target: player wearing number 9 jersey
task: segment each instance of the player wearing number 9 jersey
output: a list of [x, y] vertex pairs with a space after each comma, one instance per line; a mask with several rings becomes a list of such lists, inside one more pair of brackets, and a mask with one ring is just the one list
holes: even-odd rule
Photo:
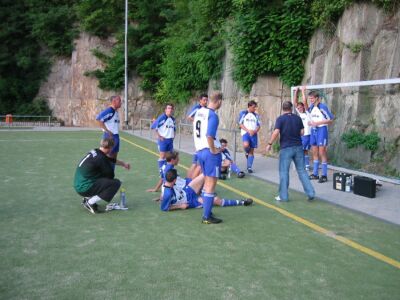
[[219, 119], [215, 111], [221, 107], [222, 101], [222, 93], [219, 92], [212, 95], [206, 108], [200, 108], [196, 113], [194, 118], [193, 127], [194, 142], [196, 150], [198, 153], [198, 160], [205, 178], [204, 188], [202, 193], [203, 205], [203, 214], [202, 223], [207, 224], [214, 224], [222, 222], [222, 220], [213, 217], [212, 212], [213, 200], [215, 196], [215, 188], [220, 172], [221, 160], [220, 143], [217, 134]]

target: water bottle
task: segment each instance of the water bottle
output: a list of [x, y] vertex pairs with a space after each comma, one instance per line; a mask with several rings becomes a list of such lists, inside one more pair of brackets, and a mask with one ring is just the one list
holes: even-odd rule
[[123, 188], [121, 188], [120, 193], [120, 207], [122, 208], [126, 208], [126, 196], [125, 189]]
[[228, 177], [230, 180], [231, 176], [231, 168], [229, 165], [228, 172]]
[[351, 190], [351, 177], [349, 176], [347, 177], [346, 178], [345, 187], [345, 191], [348, 192], [352, 191]]

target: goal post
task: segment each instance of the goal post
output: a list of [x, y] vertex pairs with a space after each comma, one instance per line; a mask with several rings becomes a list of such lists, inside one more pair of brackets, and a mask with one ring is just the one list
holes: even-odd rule
[[[316, 91], [320, 94], [321, 102], [326, 104], [334, 115], [334, 121], [329, 127], [328, 156], [328, 163], [339, 168], [347, 168], [357, 171], [361, 171], [386, 177], [391, 178], [400, 184], [400, 78], [350, 82], [320, 84], [316, 85], [306, 85], [306, 97], [309, 91]], [[292, 86], [291, 91], [291, 100], [294, 100], [294, 91], [302, 86]], [[301, 91], [298, 92], [298, 100], [302, 102]]]

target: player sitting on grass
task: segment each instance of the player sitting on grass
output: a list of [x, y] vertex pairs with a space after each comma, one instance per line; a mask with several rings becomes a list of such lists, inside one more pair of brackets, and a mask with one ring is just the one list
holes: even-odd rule
[[[177, 185], [176, 183], [178, 175], [176, 169], [170, 169], [166, 174], [165, 182], [164, 187], [165, 187], [160, 207], [162, 211], [168, 211], [181, 209], [196, 208], [201, 208], [202, 206], [203, 200], [198, 194], [201, 190], [204, 184], [204, 177], [202, 174], [195, 178], [187, 185], [183, 187]], [[238, 200], [222, 199], [216, 196], [215, 196], [213, 200], [214, 205], [226, 207], [227, 206], [248, 206], [253, 203], [253, 199], [244, 199]]]
[[239, 168], [233, 160], [229, 151], [227, 148], [227, 144], [228, 144], [227, 140], [223, 139], [220, 139], [221, 147], [222, 160], [221, 167], [221, 176], [218, 178], [224, 180], [227, 178], [224, 174], [228, 173], [229, 168], [235, 173], [236, 173], [238, 178], [243, 178], [245, 175], [245, 173], [239, 169]]
[[[166, 154], [166, 164], [163, 165], [161, 169], [160, 179], [159, 181], [154, 188], [146, 190], [148, 191], [146, 192], [158, 192], [163, 183], [165, 183], [165, 176], [168, 171], [175, 168], [179, 163], [179, 152], [178, 152], [174, 150], [173, 151]], [[188, 178], [183, 178], [178, 175], [177, 181], [177, 185], [183, 187], [189, 183], [191, 179], [187, 177]], [[159, 198], [153, 199], [157, 201], [161, 198]], [[162, 191], [163, 193], [163, 188]]]

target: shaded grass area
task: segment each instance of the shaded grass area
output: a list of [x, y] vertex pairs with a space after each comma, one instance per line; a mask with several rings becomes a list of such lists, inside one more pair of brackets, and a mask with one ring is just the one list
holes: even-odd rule
[[[154, 185], [158, 179], [156, 157], [122, 140], [120, 159], [131, 162], [133, 169], [129, 172], [121, 168], [117, 169], [116, 176], [122, 180], [127, 190], [128, 211], [113, 211], [92, 216], [80, 206], [80, 197], [73, 191], [72, 184], [75, 167], [87, 151], [98, 145], [100, 134], [95, 132], [0, 132], [0, 143], [2, 171], [0, 189], [3, 201], [0, 211], [0, 270], [0, 298], [5, 299], [265, 299], [395, 299], [400, 293], [399, 281], [400, 270], [318, 233], [272, 210], [260, 205], [249, 207], [215, 208], [214, 213], [225, 221], [221, 225], [200, 225], [201, 209], [166, 213], [160, 211], [157, 204], [151, 201], [155, 194], [146, 193], [145, 189]], [[322, 202], [308, 203], [303, 195], [292, 192], [293, 201], [280, 207], [394, 259], [400, 260], [400, 234], [399, 227]], [[246, 176], [243, 180], [235, 178], [225, 182], [271, 204], [277, 186]], [[153, 143], [123, 134], [126, 139], [152, 150], [157, 151]], [[218, 186], [218, 193], [225, 197], [238, 197], [233, 193]], [[181, 163], [189, 167], [190, 157], [182, 154]]]

